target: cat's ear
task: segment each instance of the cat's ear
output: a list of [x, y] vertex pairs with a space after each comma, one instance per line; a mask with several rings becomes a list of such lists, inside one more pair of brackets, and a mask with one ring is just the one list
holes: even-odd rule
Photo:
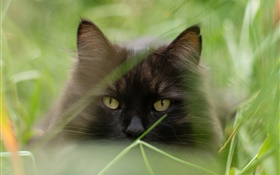
[[107, 54], [114, 54], [114, 49], [112, 45], [106, 37], [102, 32], [95, 24], [90, 21], [82, 18], [78, 28], [77, 37], [77, 41], [78, 55], [81, 60], [86, 59], [84, 60], [95, 58], [101, 58], [106, 57]]
[[188, 28], [179, 35], [167, 48], [167, 49], [165, 53], [168, 57], [175, 57], [181, 60], [185, 60], [192, 63], [196, 65], [199, 63], [200, 56], [202, 48], [202, 38], [200, 34], [200, 28], [197, 24], [193, 26]]

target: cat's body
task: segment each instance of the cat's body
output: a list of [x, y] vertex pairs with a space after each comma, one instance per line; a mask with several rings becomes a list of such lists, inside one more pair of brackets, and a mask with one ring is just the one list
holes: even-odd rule
[[202, 42], [199, 26], [193, 26], [183, 32], [171, 43], [158, 48], [140, 49], [134, 50], [111, 44], [100, 30], [90, 21], [82, 20], [78, 29], [78, 57], [75, 61], [71, 75], [60, 100], [49, 113], [46, 125], [47, 135], [63, 125], [62, 130], [55, 136], [54, 140], [65, 140], [77, 142], [90, 141], [104, 141], [109, 140], [118, 141], [135, 139], [166, 113], [167, 117], [143, 138], [144, 141], [178, 145], [188, 147], [195, 147], [210, 150], [217, 150], [222, 138], [222, 126], [219, 119], [217, 105], [213, 102], [215, 97], [212, 90], [208, 89], [207, 80], [204, 70], [199, 64]]

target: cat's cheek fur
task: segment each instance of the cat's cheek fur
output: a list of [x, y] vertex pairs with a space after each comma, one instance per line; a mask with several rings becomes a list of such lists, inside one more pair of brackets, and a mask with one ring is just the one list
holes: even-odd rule
[[93, 114], [96, 121], [92, 123], [89, 123], [89, 130], [92, 134], [92, 137], [88, 139], [102, 139], [107, 140], [111, 139], [113, 140], [123, 138], [125, 135], [122, 133], [122, 129], [120, 125], [119, 126], [121, 111], [119, 110], [115, 110], [109, 109], [103, 106], [99, 106]]

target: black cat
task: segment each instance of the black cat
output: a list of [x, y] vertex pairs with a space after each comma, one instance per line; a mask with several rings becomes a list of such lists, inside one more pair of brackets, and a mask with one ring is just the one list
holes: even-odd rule
[[199, 26], [193, 26], [185, 30], [172, 43], [156, 48], [151, 48], [144, 50], [134, 50], [112, 44], [95, 24], [83, 18], [79, 24], [77, 37], [78, 57], [75, 61], [71, 75], [60, 100], [50, 112], [47, 121], [47, 134], [61, 127], [59, 132], [53, 140], [67, 140], [76, 142], [100, 140], [133, 140], [137, 138], [155, 122], [166, 113], [167, 117], [142, 139], [145, 141], [211, 150], [217, 150], [222, 138], [222, 126], [218, 114], [218, 108], [214, 102], [214, 92], [207, 87], [205, 72], [199, 62], [202, 46], [202, 39]]

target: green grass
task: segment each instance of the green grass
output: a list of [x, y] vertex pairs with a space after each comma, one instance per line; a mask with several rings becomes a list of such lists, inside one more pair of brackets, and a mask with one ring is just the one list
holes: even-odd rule
[[[131, 161], [143, 159], [144, 164], [139, 163], [139, 167], [147, 174], [158, 174], [158, 159], [173, 166], [165, 167], [185, 170], [185, 162], [195, 164], [219, 174], [256, 174], [273, 175], [279, 174], [279, 124], [280, 107], [279, 103], [280, 91], [279, 81], [280, 55], [280, 25], [273, 25], [273, 17], [274, 1], [258, 0], [211, 0], [207, 1], [199, 0], [186, 0], [173, 1], [157, 0], [129, 1], [124, 0], [86, 1], [65, 0], [57, 1], [31, 0], [7, 0], [2, 3], [1, 23], [2, 27], [1, 59], [3, 101], [7, 104], [10, 118], [13, 124], [17, 138], [22, 148], [32, 135], [32, 127], [35, 122], [44, 115], [48, 108], [60, 93], [67, 78], [76, 49], [76, 32], [80, 17], [84, 17], [93, 20], [112, 41], [122, 42], [131, 40], [140, 36], [156, 36], [170, 41], [190, 25], [199, 23], [202, 29], [203, 41], [202, 59], [212, 70], [213, 80], [217, 88], [228, 91], [229, 97], [246, 99], [239, 106], [234, 123], [227, 126], [227, 134], [230, 138], [224, 148], [219, 155], [222, 165], [222, 170], [211, 169], [211, 162], [208, 166], [202, 163], [188, 161], [176, 163], [172, 162], [176, 157], [167, 157], [171, 155], [141, 141], [132, 147], [117, 147], [114, 151], [110, 152], [111, 147], [102, 149], [96, 146], [96, 150], [102, 150], [103, 153], [93, 152], [103, 158], [96, 169], [100, 171], [124, 149], [128, 150], [118, 162], [117, 165], [110, 165], [108, 174], [122, 170], [128, 165], [138, 169]], [[7, 157], [1, 155], [1, 173], [12, 174], [12, 167]], [[65, 155], [74, 160], [77, 155], [76, 148]], [[7, 151], [1, 141], [1, 152]], [[139, 154], [135, 151], [135, 146], [140, 147]], [[22, 158], [24, 165], [30, 160]], [[81, 165], [77, 164], [74, 165], [79, 169]], [[155, 152], [163, 153], [162, 157]]]

